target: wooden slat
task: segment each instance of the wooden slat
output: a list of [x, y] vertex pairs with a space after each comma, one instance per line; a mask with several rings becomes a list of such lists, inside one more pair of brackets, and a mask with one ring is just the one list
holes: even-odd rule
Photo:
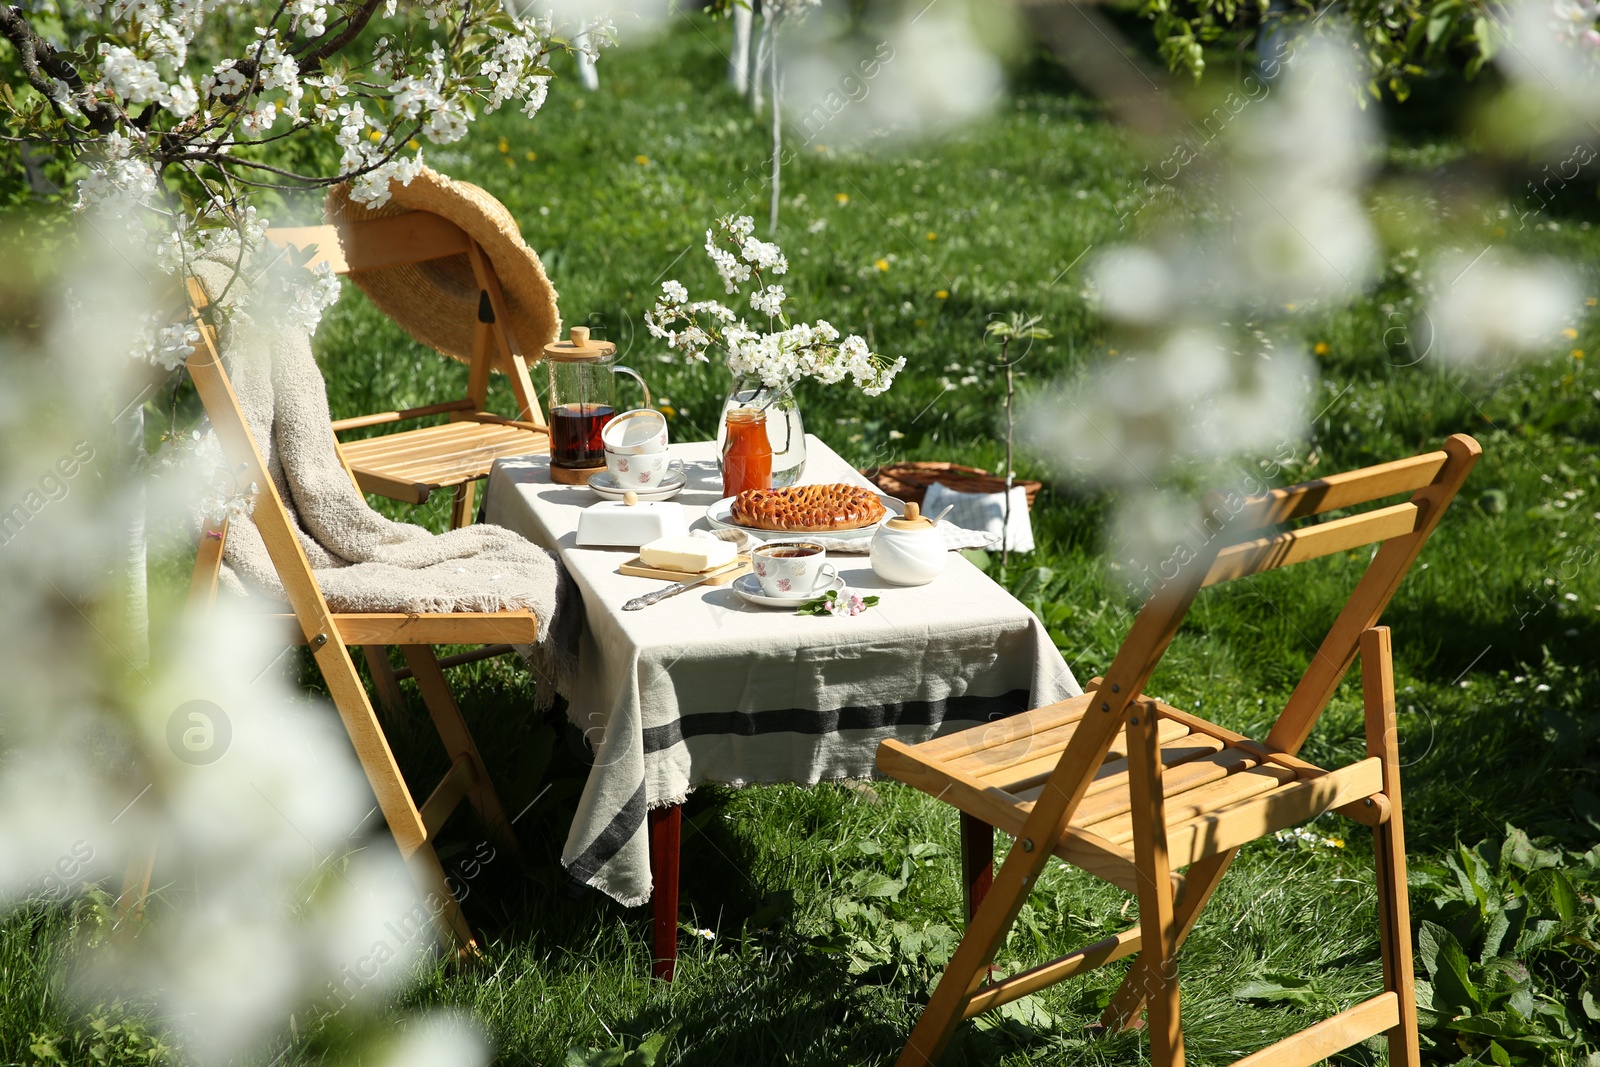
[[[1168, 766], [1185, 765], [1208, 758], [1226, 747], [1219, 739], [1191, 733], [1163, 748], [1163, 761]], [[1079, 808], [1080, 813], [1086, 810], [1092, 799], [1111, 793], [1119, 793], [1127, 788], [1127, 761], [1123, 759], [1108, 760], [1098, 771]], [[1042, 785], [1029, 788], [1009, 791], [1020, 801], [1027, 805], [1035, 802], [1042, 791]], [[1081, 815], [1075, 814], [1075, 822]]]
[[[1295, 782], [1259, 796], [1217, 809], [1173, 827], [1169, 836], [1171, 851], [1178, 867], [1241, 846], [1278, 830], [1303, 823], [1331, 809], [1380, 791], [1383, 779], [1380, 761], [1369, 758], [1312, 780]], [[1276, 768], [1262, 767], [1257, 770], [1269, 773]]]
[[[1278, 767], [1257, 765], [1239, 770], [1214, 781], [1191, 789], [1177, 796], [1168, 798], [1167, 813], [1170, 824], [1175, 826], [1193, 819], [1205, 818], [1220, 810], [1225, 810], [1237, 803], [1272, 792], [1296, 781], [1294, 773]], [[1130, 815], [1119, 815], [1089, 825], [1088, 828], [1118, 845], [1133, 839], [1136, 824]], [[1174, 845], [1171, 851], [1176, 855], [1181, 851]], [[1178, 834], [1176, 828], [1169, 833]], [[1179, 867], [1187, 864], [1175, 863]]]
[[337, 228], [331, 225], [271, 228], [265, 231], [264, 237], [270, 244], [282, 248], [292, 248], [302, 252], [314, 246], [315, 252], [310, 259], [304, 261], [303, 266], [311, 270], [326, 261], [335, 274], [348, 274], [349, 266], [345, 258]]
[[[1139, 878], [1137, 888], [1142, 945], [1141, 955], [1155, 964], [1149, 971], [1156, 981], [1148, 996], [1147, 1027], [1152, 1063], [1180, 1067], [1184, 1061], [1184, 1038], [1180, 1021], [1180, 997], [1176, 959], [1178, 944], [1175, 922], [1175, 897], [1170, 881], [1171, 871], [1185, 864], [1173, 862], [1168, 836], [1168, 821], [1172, 816], [1163, 787], [1164, 769], [1160, 759], [1157, 726], [1160, 721], [1144, 709], [1134, 709], [1127, 722], [1131, 833]], [[1234, 776], [1241, 779], [1250, 771]]]
[[468, 444], [484, 430], [476, 423], [447, 423], [442, 425], [409, 430], [342, 443], [343, 448], [353, 461], [395, 460], [409, 456], [436, 454], [439, 450]]
[[1389, 1067], [1420, 1067], [1420, 1058], [1403, 821], [1391, 641], [1388, 627], [1377, 627], [1364, 632], [1360, 639], [1365, 730], [1368, 754], [1383, 761], [1384, 800], [1392, 809], [1394, 817], [1375, 831], [1375, 867], [1381, 950], [1385, 988], [1396, 995], [1400, 1018], [1388, 1032]]
[[[356, 645], [531, 644], [537, 641], [538, 624], [533, 614], [525, 610], [494, 613], [482, 612], [412, 614], [392, 613], [339, 613], [328, 616], [346, 643]], [[294, 615], [271, 615], [271, 619], [291, 621]], [[305, 644], [303, 635], [298, 643]]]
[[1396, 1025], [1399, 1017], [1397, 997], [1391, 992], [1386, 992], [1235, 1062], [1231, 1067], [1308, 1067], [1325, 1059], [1335, 1053]]
[[[439, 667], [445, 669], [503, 655], [515, 651], [511, 644], [495, 644], [443, 657], [439, 657], [437, 661]], [[408, 667], [392, 671], [395, 680], [403, 680], [412, 677], [412, 669]]]
[[192, 610], [208, 609], [214, 604], [226, 542], [228, 523], [225, 518], [219, 522], [206, 521], [199, 542], [185, 606]]
[[997, 788], [988, 786], [946, 765], [930, 766], [916, 750], [893, 739], [881, 742], [876, 757], [876, 766], [885, 774], [962, 810], [1008, 833], [1015, 834], [1024, 822], [1025, 814], [1010, 795]]
[[1228, 546], [1221, 551], [1204, 581], [1206, 586], [1348, 550], [1414, 532], [1420, 511], [1416, 504], [1407, 502], [1361, 514]]
[[355, 469], [357, 484], [362, 491], [413, 504], [422, 504], [428, 500], [435, 486], [421, 483], [405, 482], [371, 471]]
[[449, 770], [420, 808], [423, 823], [428, 840], [432, 841], [441, 827], [476, 782], [476, 776], [471, 759], [464, 755], [456, 758]]
[[[1199, 789], [1229, 776], [1253, 769], [1259, 764], [1247, 754], [1234, 749], [1225, 749], [1205, 757], [1169, 766], [1164, 759], [1163, 785], [1166, 797], [1170, 803], [1190, 791]], [[1074, 826], [1094, 829], [1096, 833], [1107, 834], [1100, 826], [1108, 820], [1125, 815], [1132, 809], [1126, 769], [1118, 778], [1116, 787], [1085, 798], [1074, 818]]]
[[1004, 718], [992, 723], [978, 725], [921, 743], [916, 746], [918, 753], [930, 759], [952, 760], [976, 751], [1026, 739], [1037, 733], [1079, 722], [1093, 697], [1092, 692]]
[[1420, 489], [1432, 483], [1448, 458], [1446, 451], [1435, 451], [1270, 491], [1259, 496], [1246, 498], [1232, 521], [1234, 529], [1241, 531], [1256, 529]]
[[[964, 763], [968, 772], [986, 782], [1013, 792], [1039, 785], [1051, 774], [1070, 738], [1070, 734], [1043, 747], [1038, 754], [989, 771], [985, 762], [976, 762], [977, 757], [968, 757]], [[1164, 720], [1159, 725], [1161, 743], [1179, 740], [1190, 732], [1187, 727], [1175, 722]], [[1125, 742], [1114, 742], [1107, 752], [1106, 759], [1112, 761], [1124, 759], [1126, 755]]]
[[474, 410], [478, 405], [470, 398], [460, 400], [450, 401], [397, 411], [384, 412], [332, 421], [332, 429], [337, 433], [342, 431], [442, 414]]
[[985, 987], [975, 994], [965, 1009], [965, 1017], [970, 1018], [986, 1010], [1003, 1005], [1078, 974], [1118, 960], [1139, 951], [1141, 942], [1140, 930], [1133, 928], [1084, 947], [1064, 957], [1035, 967]]

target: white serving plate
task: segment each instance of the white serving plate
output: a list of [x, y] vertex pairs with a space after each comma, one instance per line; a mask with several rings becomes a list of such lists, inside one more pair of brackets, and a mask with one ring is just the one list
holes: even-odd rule
[[[820, 531], [780, 531], [755, 528], [736, 523], [731, 520], [733, 497], [726, 497], [711, 505], [706, 516], [709, 525], [714, 529], [722, 528], [739, 530], [762, 540], [847, 540], [872, 537], [878, 523], [873, 523], [856, 529]], [[900, 500], [879, 494], [879, 499], [892, 515], [902, 514], [903, 506]]]
[[597, 495], [608, 500], [621, 500], [627, 491], [634, 491], [640, 501], [658, 501], [671, 499], [687, 486], [687, 475], [681, 470], [670, 471], [660, 485], [646, 489], [629, 490], [620, 485], [609, 471], [597, 473], [588, 480], [588, 485]]
[[751, 573], [744, 575], [730, 583], [730, 587], [744, 600], [757, 606], [772, 607], [795, 608], [824, 596], [829, 590], [840, 591], [845, 587], [844, 579], [836, 575], [831, 581], [814, 591], [788, 595], [772, 596], [765, 594], [755, 574]]

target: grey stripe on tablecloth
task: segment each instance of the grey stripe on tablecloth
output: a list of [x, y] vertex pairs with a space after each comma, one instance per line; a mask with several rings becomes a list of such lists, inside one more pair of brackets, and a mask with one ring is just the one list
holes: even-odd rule
[[630, 799], [586, 849], [568, 864], [568, 871], [580, 881], [588, 883], [641, 828], [646, 820], [647, 804], [645, 784], [642, 780]]
[[823, 710], [791, 709], [754, 712], [707, 712], [684, 715], [661, 725], [643, 729], [643, 750], [647, 757], [668, 749], [692, 737], [713, 734], [747, 736], [784, 732], [816, 735], [844, 731], [916, 726], [936, 726], [947, 723], [982, 723], [1018, 713], [1030, 707], [1028, 692], [1021, 689], [994, 697], [968, 695], [932, 701], [914, 701]]

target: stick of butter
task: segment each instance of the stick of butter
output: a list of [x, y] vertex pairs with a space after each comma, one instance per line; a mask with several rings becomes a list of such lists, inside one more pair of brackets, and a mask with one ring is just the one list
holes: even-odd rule
[[730, 542], [701, 537], [676, 535], [659, 538], [642, 546], [638, 552], [641, 563], [649, 567], [694, 573], [703, 572], [732, 562], [737, 556], [737, 546]]

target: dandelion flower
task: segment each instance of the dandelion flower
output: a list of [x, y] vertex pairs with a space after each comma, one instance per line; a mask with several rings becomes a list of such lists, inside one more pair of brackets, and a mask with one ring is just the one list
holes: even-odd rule
[[847, 193], [836, 193], [835, 200], [840, 205], [848, 204], [850, 199]]
[[1561, 332], [1563, 337], [1570, 339], [1576, 339], [1578, 335], [1578, 331], [1574, 328], [1569, 327], [1563, 329]]
[[889, 263], [885, 258], [880, 258], [875, 261], [876, 269], [881, 272], [887, 272], [889, 269]]
[[1318, 342], [1314, 347], [1313, 351], [1316, 356], [1326, 356], [1331, 352], [1331, 348], [1329, 344], [1325, 342]]
[[941, 289], [935, 292], [936, 299], [943, 301], [949, 298], [949, 294], [948, 290]]
[[648, 165], [650, 161], [649, 157], [643, 154], [635, 155], [635, 163], [641, 166]]
[[926, 240], [931, 242], [937, 240], [937, 234], [932, 231], [928, 231], [925, 235]]

